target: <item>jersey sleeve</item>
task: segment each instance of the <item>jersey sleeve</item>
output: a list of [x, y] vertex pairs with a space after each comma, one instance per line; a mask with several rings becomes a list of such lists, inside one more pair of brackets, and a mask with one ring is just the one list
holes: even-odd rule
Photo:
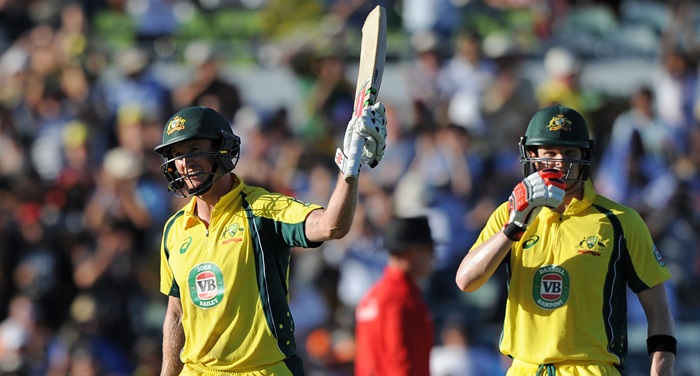
[[167, 223], [164, 228], [161, 244], [160, 255], [160, 292], [166, 295], [177, 297], [180, 298], [180, 293], [179, 288], [174, 278], [173, 272], [169, 262], [172, 248], [169, 244], [170, 236], [170, 232], [176, 220], [182, 213], [180, 212], [171, 218]]
[[657, 285], [671, 279], [671, 274], [665, 263], [660, 251], [656, 247], [646, 225], [641, 217], [638, 214], [634, 213], [630, 215], [627, 228], [625, 230], [625, 236], [630, 257], [631, 264], [628, 271], [629, 275], [629, 287], [636, 293]]
[[[169, 255], [165, 248], [163, 243], [161, 244], [160, 261], [160, 292], [166, 295], [171, 295], [172, 288], [175, 284], [172, 271], [168, 261]], [[179, 293], [177, 296], [179, 297]]]
[[476, 241], [471, 248], [475, 248], [490, 238], [495, 234], [502, 230], [509, 217], [508, 202], [504, 202], [492, 213], [486, 224], [479, 235]]
[[250, 196], [251, 204], [255, 217], [259, 219], [258, 223], [263, 226], [264, 232], [273, 237], [278, 241], [291, 247], [314, 248], [319, 246], [323, 243], [309, 242], [305, 234], [305, 220], [312, 211], [323, 208], [322, 206], [314, 204], [307, 203], [285, 195], [265, 192], [265, 194]]

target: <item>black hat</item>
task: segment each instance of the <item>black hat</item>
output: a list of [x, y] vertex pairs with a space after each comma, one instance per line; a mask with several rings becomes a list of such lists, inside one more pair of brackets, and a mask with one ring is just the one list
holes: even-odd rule
[[387, 250], [391, 253], [400, 252], [408, 248], [419, 246], [434, 246], [434, 243], [427, 217], [422, 216], [406, 218], [394, 217], [386, 226], [384, 232], [384, 239]]

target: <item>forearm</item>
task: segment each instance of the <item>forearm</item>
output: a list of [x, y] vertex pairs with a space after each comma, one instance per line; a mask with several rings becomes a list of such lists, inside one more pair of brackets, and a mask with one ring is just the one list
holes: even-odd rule
[[180, 353], [184, 345], [184, 332], [180, 318], [177, 316], [168, 312], [165, 318], [163, 328], [163, 341], [162, 348], [163, 356], [161, 372], [160, 376], [172, 376], [179, 375], [183, 367], [183, 365], [180, 359]]
[[469, 252], [463, 259], [458, 269], [455, 280], [458, 286], [462, 291], [469, 292], [474, 292], [484, 285], [494, 273], [505, 257], [508, 253], [513, 242], [506, 237], [501, 230], [483, 243]]
[[358, 197], [358, 188], [359, 180], [352, 184], [346, 183], [343, 174], [340, 173], [333, 193], [330, 199], [326, 215], [336, 232], [338, 236], [333, 239], [341, 237], [348, 233], [352, 225]]
[[673, 353], [660, 351], [656, 351], [651, 354], [651, 363], [650, 376], [669, 376], [673, 375], [673, 368], [675, 360], [675, 356]]
[[346, 183], [342, 173], [339, 173], [337, 183], [326, 208], [322, 210], [316, 210], [311, 213], [307, 219], [306, 224], [306, 236], [311, 241], [316, 242], [342, 238], [350, 231], [355, 213], [355, 209], [357, 202], [358, 190], [357, 186], [358, 182], [351, 184]]
[[647, 317], [648, 327], [647, 333], [648, 337], [647, 344], [649, 348], [651, 361], [650, 376], [669, 376], [673, 374], [673, 367], [675, 360], [674, 352], [676, 347], [674, 335], [675, 325], [673, 317], [669, 308], [664, 284], [660, 284], [638, 293], [638, 297]]

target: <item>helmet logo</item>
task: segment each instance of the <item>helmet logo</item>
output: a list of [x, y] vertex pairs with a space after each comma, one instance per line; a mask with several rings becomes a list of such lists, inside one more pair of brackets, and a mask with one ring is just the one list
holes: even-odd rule
[[572, 122], [566, 118], [563, 114], [559, 114], [552, 118], [549, 123], [548, 127], [550, 131], [559, 131], [557, 130], [571, 131]]
[[167, 135], [171, 135], [173, 132], [185, 129], [185, 127], [186, 119], [183, 118], [179, 116], [175, 116], [168, 124], [167, 129]]

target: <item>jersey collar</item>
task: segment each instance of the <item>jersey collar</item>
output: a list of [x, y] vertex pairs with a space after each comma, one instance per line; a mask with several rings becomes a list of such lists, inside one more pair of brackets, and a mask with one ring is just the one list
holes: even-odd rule
[[[219, 201], [216, 205], [216, 207], [224, 207], [230, 205], [234, 200], [238, 198], [240, 193], [243, 189], [245, 187], [245, 183], [241, 177], [236, 175], [235, 178], [238, 183], [228, 193], [221, 197]], [[195, 214], [196, 197], [192, 197], [188, 203], [182, 209], [185, 213], [188, 219], [184, 224], [185, 228], [192, 226], [199, 222], [199, 221]]]
[[582, 199], [574, 198], [570, 203], [563, 214], [567, 215], [574, 215], [579, 213], [587, 208], [592, 205], [595, 200], [596, 194], [594, 187], [590, 179], [589, 179], [584, 182], [583, 195]]

